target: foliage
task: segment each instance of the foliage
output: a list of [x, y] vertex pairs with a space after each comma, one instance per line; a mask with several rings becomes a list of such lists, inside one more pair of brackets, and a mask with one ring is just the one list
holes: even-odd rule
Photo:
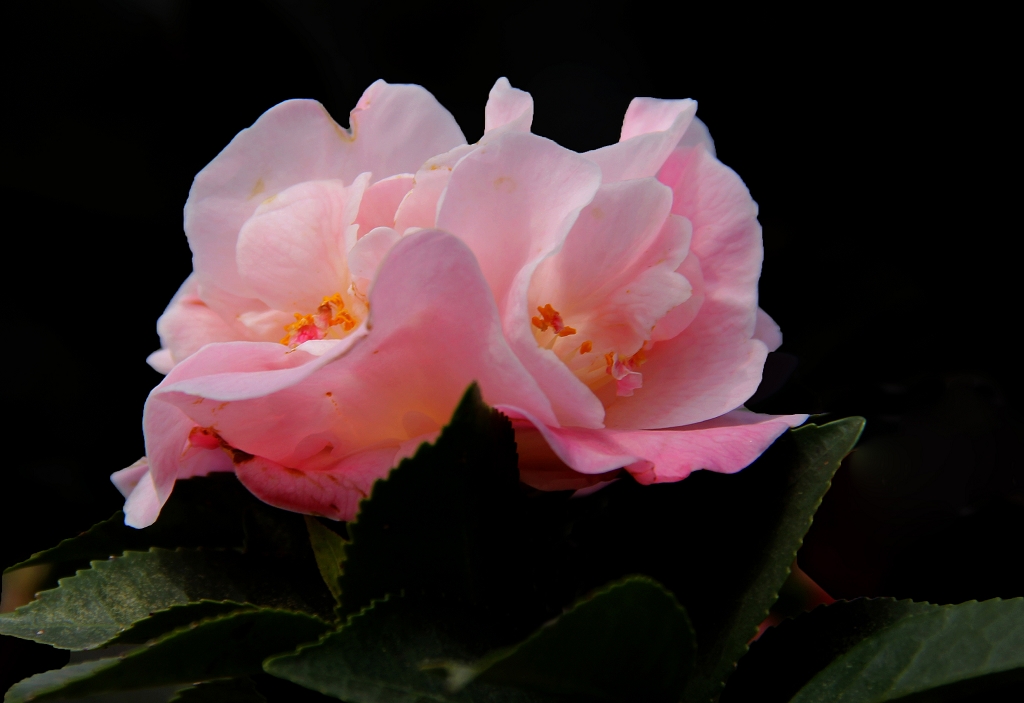
[[354, 522], [344, 525], [274, 509], [255, 500], [233, 477], [225, 475], [182, 481], [155, 525], [140, 531], [124, 527], [119, 515], [16, 566], [53, 563], [62, 579], [34, 602], [0, 617], [0, 632], [72, 650], [134, 645], [128, 653], [76, 664], [24, 680], [9, 691], [4, 701], [72, 699], [100, 693], [182, 684], [175, 701], [275, 701], [266, 681], [353, 703], [556, 703], [572, 701], [799, 701], [884, 701], [930, 694], [938, 699], [1014, 683], [1024, 668], [1024, 600], [940, 606], [882, 599], [834, 603], [772, 628], [746, 651], [777, 597], [832, 475], [858, 438], [864, 423], [858, 417], [791, 430], [751, 466], [734, 476], [700, 472], [679, 483], [643, 487], [627, 478], [586, 497], [534, 491], [519, 482], [514, 434], [507, 418], [484, 405], [472, 386], [441, 436], [376, 483]]

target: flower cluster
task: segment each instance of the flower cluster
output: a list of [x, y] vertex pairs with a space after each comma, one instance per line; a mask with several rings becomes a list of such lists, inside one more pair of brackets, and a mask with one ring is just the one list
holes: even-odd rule
[[806, 416], [760, 416], [741, 408], [759, 384], [766, 355], [781, 343], [779, 328], [756, 304], [763, 249], [755, 204], [738, 176], [719, 161], [693, 101], [637, 98], [628, 106], [619, 143], [579, 155], [531, 132], [533, 99], [501, 78], [489, 94], [484, 137], [469, 145], [451, 115], [422, 87], [375, 82], [360, 99], [345, 130], [315, 101], [294, 100], [275, 106], [240, 134], [195, 178], [184, 213], [195, 268], [157, 323], [163, 347], [148, 360], [167, 377], [152, 391], [143, 414], [147, 457], [112, 477], [126, 498], [127, 523], [139, 527], [153, 523], [177, 479], [230, 470], [259, 498], [280, 508], [350, 520], [373, 483], [440, 430], [471, 383], [478, 382], [485, 401], [514, 420], [522, 481], [544, 490], [593, 489], [626, 470], [640, 483], [678, 481], [697, 469], [734, 473], [748, 465], [787, 428], [802, 423]]

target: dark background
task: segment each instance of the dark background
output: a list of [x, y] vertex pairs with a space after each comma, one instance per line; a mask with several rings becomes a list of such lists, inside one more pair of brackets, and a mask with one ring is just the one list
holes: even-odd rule
[[[766, 250], [761, 304], [781, 325], [786, 339], [752, 408], [761, 411], [865, 415], [869, 425], [859, 449], [841, 468], [799, 556], [800, 566], [834, 596], [889, 595], [941, 603], [1024, 595], [1018, 568], [1024, 539], [1020, 352], [1018, 348], [1020, 265], [1012, 242], [1019, 238], [1019, 152], [1011, 128], [1010, 42], [998, 33], [1008, 20], [993, 16], [905, 16], [866, 10], [703, 14], [695, 7], [628, 3], [608, 13], [588, 4], [522, 3], [444, 9], [433, 3], [281, 1], [80, 0], [9, 5], [3, 21], [5, 117], [2, 167], [8, 300], [7, 457], [0, 484], [0, 563], [11, 564], [112, 514], [123, 501], [106, 477], [142, 455], [141, 410], [148, 390], [161, 379], [143, 361], [158, 345], [154, 322], [191, 267], [181, 212], [193, 176], [237, 133], [275, 103], [294, 97], [318, 98], [342, 125], [364, 88], [376, 79], [423, 84], [454, 114], [470, 142], [480, 138], [488, 89], [503, 74], [535, 99], [534, 131], [580, 151], [616, 141], [624, 110], [633, 96], [696, 97], [722, 160], [740, 173], [760, 205]], [[39, 646], [0, 638], [0, 689], [35, 670], [61, 664]]]

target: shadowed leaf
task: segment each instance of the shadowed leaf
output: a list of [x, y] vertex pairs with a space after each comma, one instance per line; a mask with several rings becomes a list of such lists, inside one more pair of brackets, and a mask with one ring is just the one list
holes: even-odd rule
[[907, 617], [939, 608], [930, 604], [880, 598], [838, 602], [825, 606], [820, 606], [812, 611], [767, 630], [751, 647], [749, 652], [740, 660], [736, 672], [729, 680], [721, 699], [723, 703], [739, 703], [755, 699], [763, 703], [787, 703], [816, 674], [858, 643]]
[[250, 679], [246, 678], [237, 678], [233, 679], [214, 681], [194, 685], [180, 691], [167, 703], [266, 703], [266, 698], [259, 693]]
[[929, 694], [931, 700], [949, 700], [978, 690], [982, 692], [994, 677], [1002, 687], [1013, 682], [1024, 683], [1024, 598], [1003, 601], [998, 599], [934, 608], [906, 618], [864, 639], [840, 656], [810, 680], [793, 699], [793, 703], [826, 703], [841, 700], [845, 703], [880, 703]]
[[93, 563], [92, 568], [61, 580], [58, 589], [43, 592], [38, 599], [12, 612], [0, 615], [0, 633], [42, 642], [65, 649], [80, 650], [101, 646], [151, 614], [202, 600], [229, 601], [281, 608], [329, 616], [331, 612], [331, 597], [317, 578], [314, 590], [306, 588], [304, 580], [295, 580], [288, 561], [255, 558], [231, 552], [174, 551], [155, 549], [148, 552], [130, 552], [116, 559]]
[[345, 558], [345, 541], [337, 534], [322, 524], [314, 517], [306, 516], [305, 519], [310, 541], [321, 576], [334, 597], [340, 603], [341, 592], [340, 579], [342, 572], [342, 563]]
[[305, 642], [314, 641], [330, 628], [328, 624], [310, 615], [279, 610], [262, 609], [235, 613], [202, 622], [169, 634], [153, 643], [116, 658], [95, 660], [36, 675], [17, 684], [6, 694], [5, 703], [18, 703], [80, 697], [111, 691], [135, 690], [174, 684], [189, 684], [203, 681], [258, 673], [265, 658], [279, 652], [288, 651]]
[[676, 702], [693, 667], [696, 646], [694, 634], [686, 613], [671, 594], [658, 584], [644, 577], [632, 577], [603, 589], [577, 604], [557, 620], [545, 626], [519, 645], [496, 653], [471, 666], [449, 666], [449, 680], [470, 688], [482, 682], [540, 691], [566, 697], [570, 700]]

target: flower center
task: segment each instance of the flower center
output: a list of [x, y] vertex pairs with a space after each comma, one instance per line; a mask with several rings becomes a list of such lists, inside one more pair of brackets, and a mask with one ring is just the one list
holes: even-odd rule
[[549, 303], [536, 308], [539, 314], [531, 319], [539, 345], [554, 352], [573, 372], [576, 376], [595, 391], [615, 380], [616, 395], [628, 396], [642, 386], [642, 375], [638, 369], [646, 360], [647, 341], [632, 355], [624, 357], [614, 350], [595, 353], [594, 342], [587, 339], [576, 347], [560, 345], [556, 351], [555, 346], [559, 339], [577, 334], [577, 330], [566, 324], [560, 312]]
[[329, 336], [340, 337], [355, 328], [360, 321], [346, 309], [345, 303], [340, 293], [336, 293], [331, 296], [325, 297], [315, 313], [311, 314], [294, 313], [295, 321], [284, 327], [286, 334], [279, 342], [293, 348], [306, 341], [322, 339]]

